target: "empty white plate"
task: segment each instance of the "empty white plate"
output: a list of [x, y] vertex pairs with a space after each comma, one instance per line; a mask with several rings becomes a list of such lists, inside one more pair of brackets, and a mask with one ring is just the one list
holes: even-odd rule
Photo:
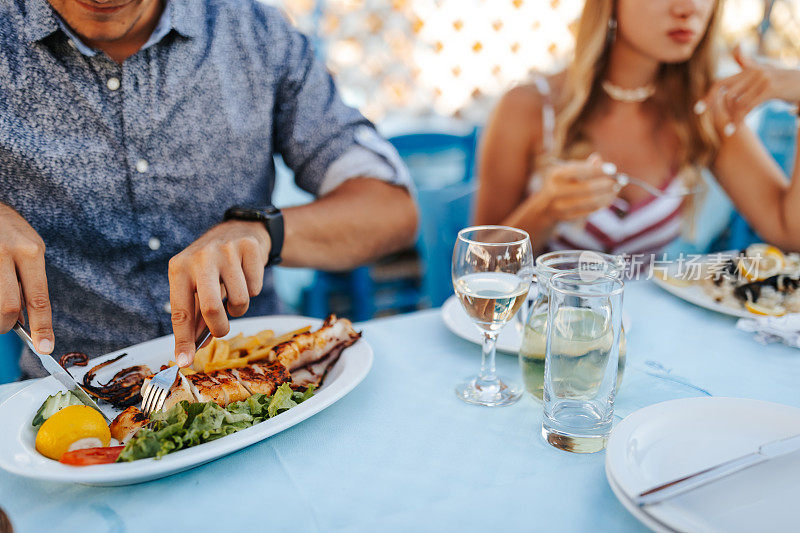
[[796, 500], [800, 487], [800, 453], [793, 453], [744, 470], [664, 502], [639, 508], [630, 500], [645, 490], [677, 478], [755, 451], [762, 444], [800, 433], [800, 409], [780, 404], [746, 399], [704, 397], [668, 401], [638, 410], [614, 427], [606, 452], [606, 472], [610, 486], [620, 500], [633, 515], [653, 529], [700, 532], [723, 531], [785, 531], [796, 530], [800, 521], [800, 506]]

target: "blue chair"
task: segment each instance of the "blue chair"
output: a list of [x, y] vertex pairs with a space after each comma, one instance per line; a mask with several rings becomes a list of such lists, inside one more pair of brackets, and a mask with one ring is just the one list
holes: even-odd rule
[[423, 301], [425, 305], [433, 307], [441, 306], [447, 298], [453, 294], [453, 288], [451, 276], [451, 264], [454, 245], [459, 231], [468, 225], [472, 219], [473, 198], [477, 185], [473, 182], [455, 184], [439, 189], [420, 189], [418, 198], [420, 210], [420, 237], [417, 246], [423, 265]]
[[[791, 166], [794, 159], [794, 151], [796, 144], [796, 117], [787, 106], [779, 102], [769, 102], [760, 109], [755, 130], [768, 151], [787, 175], [791, 175]], [[742, 216], [734, 211], [728, 229], [715, 244], [714, 250], [745, 249], [748, 245], [762, 240]]]
[[470, 181], [473, 174], [478, 136], [478, 128], [473, 128], [468, 133], [461, 135], [450, 133], [418, 133], [394, 136], [389, 139], [405, 162], [416, 186], [419, 190], [440, 188], [457, 183]]
[[20, 341], [12, 331], [0, 336], [0, 384], [14, 381], [18, 379], [20, 375], [19, 360], [22, 346]]
[[473, 176], [479, 130], [474, 128], [465, 134], [441, 133], [422, 133], [397, 136], [389, 139], [406, 163], [417, 190], [420, 218], [420, 230], [416, 247], [423, 266], [422, 289], [420, 303], [424, 306], [439, 307], [452, 294], [451, 267], [453, 246], [459, 230], [468, 225], [472, 217], [472, 204], [476, 187]]
[[377, 280], [374, 267], [363, 267], [344, 273], [315, 272], [313, 283], [303, 293], [303, 314], [324, 318], [331, 310], [330, 299], [342, 295], [351, 303], [347, 313], [356, 320], [366, 320], [378, 313], [389, 311], [400, 312], [424, 307], [441, 305], [452, 291], [450, 276], [450, 264], [453, 245], [458, 230], [469, 223], [473, 186], [469, 183], [472, 177], [478, 133], [477, 129], [471, 129], [462, 134], [432, 132], [398, 135], [389, 139], [405, 162], [416, 187], [420, 209], [420, 230], [416, 250], [423, 264], [423, 279], [404, 278]]

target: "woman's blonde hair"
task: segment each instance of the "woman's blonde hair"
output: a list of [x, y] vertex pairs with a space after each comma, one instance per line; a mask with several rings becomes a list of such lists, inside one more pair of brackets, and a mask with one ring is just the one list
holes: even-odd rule
[[[716, 61], [714, 46], [722, 0], [715, 0], [715, 5], [705, 32], [692, 56], [685, 62], [661, 65], [656, 80], [656, 92], [650, 101], [663, 116], [658, 117], [669, 125], [678, 140], [677, 168], [688, 187], [701, 181], [700, 168], [708, 166], [714, 157], [720, 142], [709, 113], [698, 115], [693, 112], [693, 105], [706, 94], [714, 80]], [[586, 0], [578, 25], [574, 58], [566, 71], [566, 80], [556, 103], [555, 152], [558, 157], [584, 157], [587, 144], [583, 127], [588, 118], [595, 112], [604, 95], [601, 85], [607, 66], [612, 42], [609, 38], [610, 22], [614, 16], [615, 0]], [[690, 200], [687, 205], [691, 227], [698, 202]]]

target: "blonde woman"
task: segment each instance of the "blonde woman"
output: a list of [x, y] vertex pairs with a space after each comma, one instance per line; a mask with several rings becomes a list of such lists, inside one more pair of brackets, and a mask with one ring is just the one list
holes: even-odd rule
[[[563, 73], [509, 90], [499, 103], [487, 127], [481, 147], [476, 222], [480, 224], [506, 224], [528, 230], [537, 250], [568, 248], [593, 249], [616, 253], [644, 254], [657, 252], [691, 226], [698, 195], [681, 195], [696, 188], [702, 169], [708, 167], [740, 211], [763, 238], [786, 249], [800, 250], [800, 165], [796, 165], [791, 183], [742, 121], [749, 110], [767, 99], [779, 99], [792, 103], [800, 102], [800, 71], [762, 66], [736, 53], [742, 73], [715, 82], [714, 41], [721, 8], [716, 0], [587, 0], [579, 23], [574, 60]], [[657, 196], [636, 185], [622, 186], [608, 174], [614, 168], [664, 191]]]

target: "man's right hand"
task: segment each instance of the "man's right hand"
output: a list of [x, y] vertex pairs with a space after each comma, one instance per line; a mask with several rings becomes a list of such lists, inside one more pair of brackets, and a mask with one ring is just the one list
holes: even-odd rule
[[26, 309], [32, 338], [39, 352], [49, 354], [54, 350], [54, 335], [52, 327], [52, 315], [45, 269], [44, 242], [34, 229], [14, 210], [6, 205], [0, 203], [0, 334], [5, 333], [12, 329], [16, 321], [22, 317], [22, 310]]

